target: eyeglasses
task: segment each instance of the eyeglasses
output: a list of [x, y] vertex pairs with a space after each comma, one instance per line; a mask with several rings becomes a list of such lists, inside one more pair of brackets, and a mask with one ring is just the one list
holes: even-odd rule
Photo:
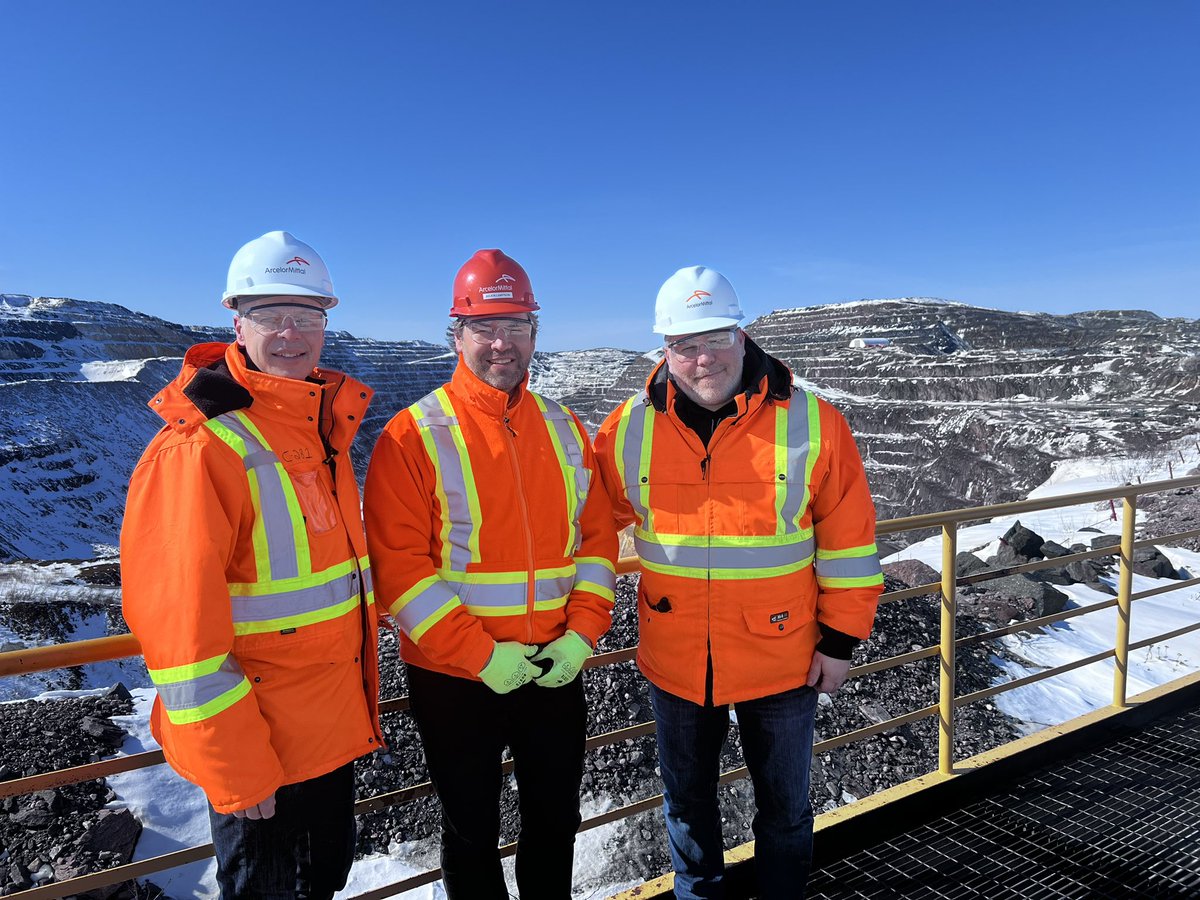
[[533, 323], [527, 320], [505, 319], [488, 319], [484, 320], [464, 320], [463, 324], [464, 330], [477, 344], [489, 344], [498, 339], [510, 341], [529, 339], [533, 332]]
[[716, 352], [729, 349], [736, 342], [737, 328], [704, 333], [700, 335], [693, 335], [669, 342], [665, 345], [668, 350], [680, 357], [686, 359], [695, 359], [705, 350]]
[[326, 330], [328, 317], [325, 311], [299, 307], [289, 307], [290, 311], [261, 308], [239, 314], [240, 318], [249, 322], [256, 332], [261, 334], [276, 333], [284, 330], [286, 321], [291, 320], [295, 329], [300, 332], [318, 332]]

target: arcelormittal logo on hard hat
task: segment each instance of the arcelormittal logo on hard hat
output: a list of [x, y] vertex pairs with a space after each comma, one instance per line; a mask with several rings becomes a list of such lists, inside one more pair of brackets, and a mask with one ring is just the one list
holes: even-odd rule
[[307, 267], [311, 265], [308, 261], [298, 256], [293, 257], [280, 266], [274, 267], [265, 267], [264, 272], [270, 274], [291, 273], [303, 275], [307, 273]]
[[706, 306], [712, 306], [712, 299], [705, 299], [711, 297], [710, 291], [696, 290], [685, 300], [685, 304], [689, 307]]
[[481, 299], [485, 300], [502, 299], [513, 299], [512, 283], [516, 281], [515, 277], [508, 274], [502, 274], [496, 280], [495, 284], [480, 289], [481, 293]]

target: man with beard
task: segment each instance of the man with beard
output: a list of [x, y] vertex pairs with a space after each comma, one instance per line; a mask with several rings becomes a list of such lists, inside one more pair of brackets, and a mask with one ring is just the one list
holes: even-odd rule
[[657, 297], [655, 332], [663, 335], [664, 356], [640, 394], [623, 404], [603, 423], [595, 443], [618, 524], [636, 523], [634, 538], [641, 571], [638, 596], [639, 666], [650, 682], [665, 800], [664, 806], [678, 898], [724, 897], [721, 822], [717, 799], [720, 753], [728, 732], [730, 704], [735, 704], [745, 760], [755, 788], [755, 871], [762, 900], [794, 900], [803, 896], [811, 857], [813, 815], [807, 794], [817, 692], [833, 693], [844, 683], [853, 646], [869, 634], [883, 578], [874, 543], [874, 508], [859, 455], [845, 420], [830, 404], [795, 386], [787, 366], [762, 351], [739, 327], [744, 315], [731, 283], [715, 270], [689, 266], [666, 280]]
[[611, 621], [617, 547], [608, 500], [596, 484], [598, 467], [582, 424], [568, 409], [527, 389], [528, 369], [535, 345], [538, 307], [525, 269], [499, 250], [478, 251], [457, 273], [451, 317], [458, 364], [451, 381], [393, 417], [377, 442], [368, 471], [364, 509], [377, 593], [399, 626], [413, 714], [418, 725], [431, 778], [443, 807], [442, 868], [447, 895], [454, 900], [501, 900], [508, 897], [498, 851], [502, 751], [510, 747], [518, 789], [521, 829], [517, 850], [516, 878], [522, 900], [569, 900], [587, 717], [580, 670]]
[[286, 232], [272, 231], [242, 246], [231, 262], [223, 304], [234, 312], [235, 342], [198, 344], [186, 353], [181, 374], [149, 403], [166, 423], [144, 453], [131, 478], [121, 536], [124, 617], [140, 642], [157, 693], [150, 726], [172, 768], [206, 791], [221, 898], [329, 898], [346, 883], [355, 845], [353, 760], [382, 746], [378, 721], [377, 622], [350, 446], [370, 399], [371, 389], [342, 373], [318, 367], [329, 310], [338, 303], [327, 268], [315, 250]]

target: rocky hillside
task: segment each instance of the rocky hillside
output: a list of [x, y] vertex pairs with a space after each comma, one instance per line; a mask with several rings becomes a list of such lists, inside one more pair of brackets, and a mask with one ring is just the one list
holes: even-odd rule
[[[1144, 451], [1193, 431], [1200, 412], [1200, 320], [1163, 318], [1141, 311], [1090, 312], [1066, 316], [1002, 312], [931, 299], [870, 301], [777, 311], [749, 323], [748, 333], [791, 366], [799, 381], [843, 409], [858, 436], [882, 517], [1016, 498], [1046, 477], [1052, 461], [1077, 456]], [[181, 326], [106, 303], [0, 295], [0, 496], [0, 558], [89, 558], [115, 545], [127, 480], [138, 455], [159, 426], [144, 402], [175, 373], [185, 348], [199, 340], [229, 340], [229, 330]], [[376, 437], [390, 416], [448, 378], [455, 360], [445, 345], [418, 341], [379, 341], [331, 331], [323, 361], [371, 384], [378, 391], [355, 448], [360, 474]], [[537, 353], [532, 368], [533, 387], [572, 406], [592, 429], [620, 402], [640, 389], [660, 350], [643, 355], [621, 349]], [[886, 338], [885, 348], [853, 349], [855, 338]]]

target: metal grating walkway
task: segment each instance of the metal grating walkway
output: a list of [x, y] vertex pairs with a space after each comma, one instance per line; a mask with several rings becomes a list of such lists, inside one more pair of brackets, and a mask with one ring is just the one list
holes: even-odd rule
[[842, 900], [846, 898], [935, 898], [949, 900], [1040, 900], [1044, 898], [1200, 898], [1200, 709], [1189, 709], [1146, 724], [1145, 728], [1016, 778], [1003, 789], [912, 830], [814, 870], [809, 883], [809, 900]]

